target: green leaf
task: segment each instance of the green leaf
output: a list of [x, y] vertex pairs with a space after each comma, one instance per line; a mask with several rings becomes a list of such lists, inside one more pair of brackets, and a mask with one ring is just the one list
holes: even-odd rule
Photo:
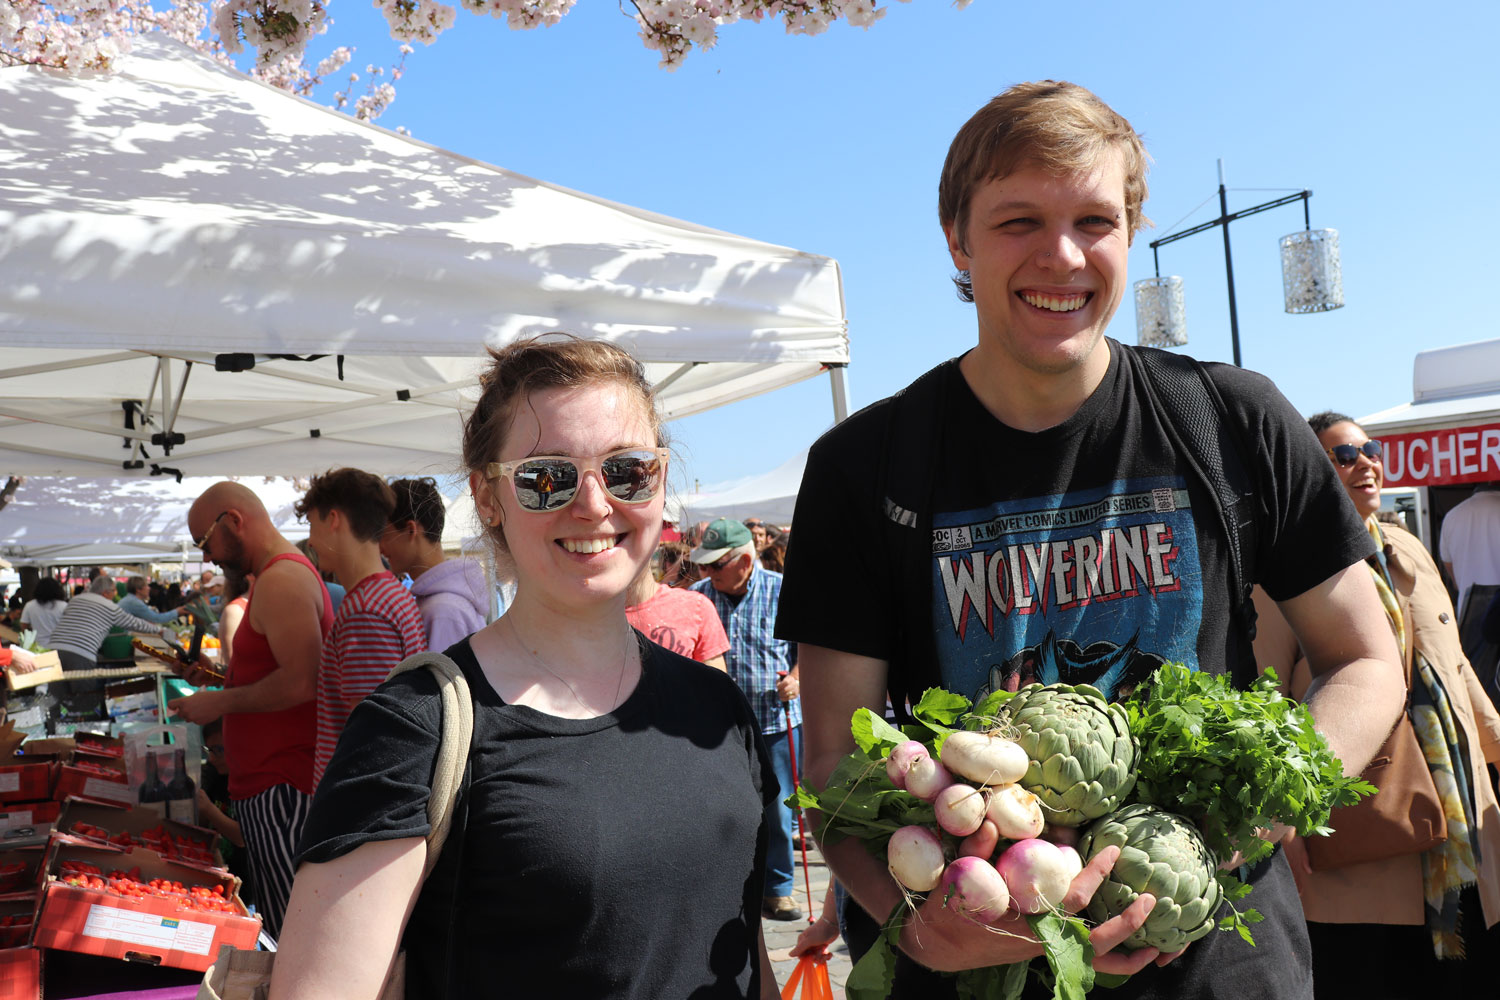
[[997, 690], [988, 695], [977, 705], [972, 709], [972, 715], [978, 718], [985, 719], [996, 717], [1006, 703], [1016, 696], [1016, 692]]
[[1026, 984], [1029, 963], [1022, 963], [968, 970], [956, 974], [956, 984], [959, 1000], [1020, 1000]]
[[970, 700], [960, 695], [938, 688], [931, 688], [926, 691], [913, 710], [913, 716], [920, 722], [938, 732], [954, 728], [958, 721], [972, 706]]
[[882, 758], [887, 756], [889, 748], [907, 740], [906, 735], [885, 721], [881, 716], [866, 708], [861, 708], [855, 712], [851, 721], [851, 732], [857, 745], [868, 754], [879, 750]]
[[845, 982], [845, 996], [850, 1000], [887, 1000], [893, 987], [896, 956], [891, 944], [883, 934], [852, 968]]
[[1055, 979], [1054, 988], [1054, 1000], [1082, 1000], [1092, 988], [1095, 978], [1092, 963], [1094, 955], [1087, 926], [1078, 917], [1067, 917], [1054, 913], [1027, 916], [1027, 922], [1044, 947], [1044, 954]]

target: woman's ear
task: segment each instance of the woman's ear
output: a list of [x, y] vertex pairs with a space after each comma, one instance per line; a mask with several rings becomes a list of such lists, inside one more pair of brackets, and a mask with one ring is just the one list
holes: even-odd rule
[[497, 527], [499, 523], [499, 508], [495, 500], [490, 482], [479, 470], [469, 474], [469, 482], [476, 509], [483, 523], [490, 527]]

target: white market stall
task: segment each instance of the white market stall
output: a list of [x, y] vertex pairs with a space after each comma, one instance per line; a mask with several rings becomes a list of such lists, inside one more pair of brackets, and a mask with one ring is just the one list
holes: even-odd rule
[[696, 522], [724, 517], [740, 520], [754, 516], [774, 524], [790, 525], [808, 454], [806, 448], [777, 467], [765, 473], [738, 480], [719, 488], [685, 496], [681, 500], [683, 525], [690, 525]]
[[[17, 565], [115, 565], [157, 562], [194, 562], [200, 557], [187, 526], [187, 512], [198, 495], [220, 479], [216, 477], [186, 478], [180, 483], [172, 478], [117, 480], [70, 477], [28, 477], [0, 512], [0, 556]], [[261, 499], [279, 530], [292, 539], [307, 536], [306, 525], [299, 523], [292, 509], [302, 492], [292, 480], [255, 477], [241, 481]]]
[[7, 364], [0, 372], [0, 474], [95, 476], [302, 475], [351, 464], [379, 473], [445, 475], [456, 471], [459, 416], [470, 405], [484, 347], [552, 329], [612, 340], [646, 363], [669, 418], [685, 416], [831, 372], [836, 420], [841, 416], [848, 345], [838, 262], [569, 191], [359, 122], [252, 80], [158, 35], [140, 37], [116, 74], [71, 76], [32, 66], [0, 67], [0, 334]]

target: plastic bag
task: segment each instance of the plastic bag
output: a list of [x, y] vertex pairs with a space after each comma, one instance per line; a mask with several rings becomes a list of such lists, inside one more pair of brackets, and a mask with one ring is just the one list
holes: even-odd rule
[[801, 990], [800, 995], [801, 1000], [833, 1000], [832, 986], [827, 965], [830, 958], [828, 951], [819, 951], [802, 955], [787, 982], [781, 991], [781, 1000], [798, 1000], [799, 995], [798, 988], [800, 983]]

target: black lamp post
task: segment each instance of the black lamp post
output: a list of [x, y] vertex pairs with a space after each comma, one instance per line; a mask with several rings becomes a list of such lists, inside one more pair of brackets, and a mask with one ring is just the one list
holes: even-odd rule
[[1299, 201], [1303, 202], [1305, 230], [1282, 238], [1281, 247], [1286, 312], [1296, 313], [1326, 311], [1343, 306], [1343, 296], [1336, 230], [1311, 230], [1309, 200], [1313, 191], [1305, 190], [1231, 213], [1228, 209], [1222, 159], [1219, 163], [1219, 191], [1220, 217], [1151, 241], [1156, 277], [1135, 283], [1139, 343], [1149, 346], [1179, 346], [1186, 343], [1185, 312], [1181, 277], [1160, 275], [1158, 248], [1217, 227], [1222, 228], [1234, 365], [1241, 366], [1236, 297], [1229, 226], [1230, 222]]

